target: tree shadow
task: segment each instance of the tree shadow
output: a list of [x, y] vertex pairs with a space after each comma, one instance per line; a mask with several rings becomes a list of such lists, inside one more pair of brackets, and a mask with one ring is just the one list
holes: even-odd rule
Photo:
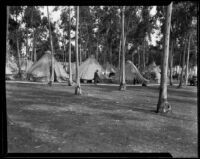
[[[83, 107], [86, 106], [90, 108], [96, 109], [98, 112], [98, 109], [109, 110], [115, 110], [119, 109], [135, 111], [140, 112], [147, 114], [154, 115], [159, 115], [167, 118], [171, 118], [181, 120], [194, 121], [189, 119], [185, 119], [185, 116], [181, 116], [173, 113], [171, 114], [160, 114], [156, 113], [156, 105], [154, 109], [154, 107], [148, 107], [148, 108], [144, 106], [142, 107], [134, 106], [130, 103], [125, 103], [122, 107], [120, 104], [116, 104], [113, 100], [104, 99], [100, 99], [98, 98], [85, 95], [80, 96], [74, 95], [75, 94], [67, 91], [69, 90], [58, 90], [58, 89], [50, 91], [49, 89], [45, 89], [45, 87], [39, 86], [36, 87], [29, 84], [25, 84], [27, 85], [18, 85], [19, 89], [20, 90], [9, 90], [13, 92], [12, 93], [8, 99], [8, 105], [13, 105], [13, 107], [8, 107], [10, 110], [10, 108], [17, 109], [17, 107], [14, 107], [19, 100], [20, 100], [20, 104], [24, 106], [34, 104], [40, 104], [44, 103], [50, 106], [63, 106], [63, 102], [65, 105], [76, 104], [82, 105]], [[104, 92], [105, 90], [112, 91], [116, 91], [116, 86], [99, 86], [92, 86], [94, 87], [98, 87], [103, 88]], [[151, 89], [156, 91], [157, 93], [157, 88], [138, 88], [135, 90], [143, 91], [146, 89]], [[185, 103], [185, 101], [178, 100], [180, 101], [177, 102]], [[171, 100], [177, 101], [175, 98]], [[142, 102], [137, 104], [144, 104]], [[29, 89], [24, 89], [24, 87], [28, 88]], [[194, 101], [192, 104], [196, 104]], [[123, 118], [121, 117], [119, 116], [119, 118]], [[155, 96], [150, 97], [154, 97], [155, 99]]]

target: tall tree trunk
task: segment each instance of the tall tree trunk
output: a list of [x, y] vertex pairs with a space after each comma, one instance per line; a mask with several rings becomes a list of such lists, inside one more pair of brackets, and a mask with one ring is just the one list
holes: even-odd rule
[[141, 60], [140, 53], [140, 48], [139, 47], [137, 48], [138, 54], [138, 69], [141, 70], [141, 66], [140, 68], [141, 64]]
[[120, 62], [121, 56], [121, 44], [122, 46], [121, 41], [122, 40], [120, 35], [120, 39], [119, 52], [119, 58], [118, 56], [119, 60], [118, 64], [119, 78], [119, 83], [121, 83], [121, 60]]
[[[32, 43], [32, 50], [30, 54], [31, 61], [35, 61], [33, 59], [34, 47], [34, 43]], [[33, 24], [32, 26], [33, 18], [33, 8], [32, 6], [31, 13], [31, 26], [33, 30]], [[33, 42], [34, 40], [34, 32], [33, 34]]]
[[52, 37], [51, 28], [49, 14], [49, 10], [47, 5], [47, 13], [48, 17], [49, 29], [50, 45], [51, 45], [51, 70], [50, 68], [51, 72], [50, 74], [51, 74], [49, 83], [50, 87], [53, 83], [54, 81], [54, 53], [53, 46]]
[[110, 52], [110, 63], [112, 66], [112, 45], [111, 45], [109, 50]]
[[132, 52], [131, 57], [133, 64], [134, 62], [134, 52]]
[[172, 70], [173, 66], [173, 49], [174, 51], [173, 40], [171, 43], [170, 56], [169, 57], [170, 61], [169, 59], [169, 64], [170, 68], [169, 66], [170, 70], [170, 79], [169, 77], [170, 81], [170, 85], [172, 86], [173, 84], [173, 80], [172, 76], [173, 74]]
[[160, 87], [159, 98], [157, 106], [157, 114], [158, 112], [162, 113], [165, 113], [169, 111], [171, 111], [171, 105], [168, 103], [167, 98], [167, 76], [168, 64], [169, 46], [170, 33], [171, 23], [172, 4], [172, 2], [168, 5], [167, 10], [167, 14], [165, 26], [166, 26], [165, 31], [165, 42], [164, 53], [162, 61], [161, 81]]
[[[8, 29], [9, 25], [8, 27], [9, 23], [9, 18], [10, 10], [10, 6], [7, 6], [7, 18], [6, 33], [6, 64], [8, 62], [9, 52], [9, 36], [8, 38], [9, 33]], [[12, 125], [14, 125], [14, 121], [12, 120], [8, 114], [8, 112], [6, 115], [7, 119], [6, 117], [7, 121], [7, 124]]]
[[99, 60], [98, 57], [98, 44], [99, 46], [98, 41], [99, 39], [98, 38], [99, 36], [97, 32], [97, 42], [96, 55], [96, 60], [98, 61]]
[[28, 41], [28, 28], [26, 31], [26, 70], [27, 72], [28, 64], [28, 60], [29, 54]]
[[66, 67], [66, 63], [67, 59], [65, 58], [67, 58], [66, 51], [66, 43], [65, 42], [67, 41], [64, 41], [63, 49], [64, 53], [64, 58], [63, 62]]
[[35, 38], [36, 40], [35, 36], [35, 32], [36, 32], [34, 28], [33, 31], [34, 29], [33, 34], [33, 52], [34, 62], [38, 61], [37, 60], [36, 49], [36, 42]]
[[62, 42], [63, 44], [63, 48], [62, 53], [63, 51], [63, 62], [64, 66], [66, 66], [64, 62], [65, 62], [65, 41], [64, 32], [64, 28], [63, 31], [63, 38]]
[[81, 65], [82, 61], [82, 57], [81, 46], [81, 42], [79, 46], [80, 47], [79, 54], [80, 58], [79, 56], [80, 61], [79, 65]]
[[70, 16], [69, 20], [70, 18], [69, 23], [69, 28], [68, 32], [69, 36], [69, 78], [68, 85], [71, 86], [72, 86], [72, 82], [73, 84], [72, 80], [72, 76], [71, 61], [71, 33], [70, 35], [71, 31], [71, 7], [69, 7], [69, 18]]
[[145, 39], [144, 37], [143, 48], [142, 61], [143, 62], [142, 67], [143, 72], [145, 69]]
[[[18, 67], [19, 69], [18, 74], [21, 79], [21, 60], [19, 46], [18, 35], [18, 31], [16, 28], [16, 40], [17, 48], [18, 62]], [[17, 21], [17, 13], [16, 15], [16, 23]]]
[[186, 37], [184, 45], [184, 49], [182, 57], [182, 68], [181, 72], [180, 81], [178, 88], [181, 88], [183, 85], [183, 79], [184, 81], [183, 77], [185, 62], [185, 57], [187, 46], [187, 39]]
[[9, 29], [8, 31], [9, 25], [9, 20], [10, 8], [11, 7], [7, 6], [7, 19], [6, 24], [7, 22], [6, 27], [6, 64], [8, 63], [9, 53], [10, 55], [9, 50]]
[[190, 51], [190, 47], [191, 35], [189, 35], [188, 48], [187, 56], [186, 67], [185, 79], [185, 83], [186, 87], [188, 84], [188, 76], [189, 72], [188, 74], [189, 61]]
[[125, 6], [123, 6], [122, 11], [122, 69], [121, 67], [122, 73], [122, 81], [121, 81], [119, 89], [122, 90], [126, 90], [126, 86], [125, 75], [125, 44], [124, 29], [124, 18]]
[[97, 42], [96, 55], [96, 59], [98, 62], [98, 42]]
[[106, 62], [106, 60], [107, 56], [106, 58], [107, 52], [107, 46], [105, 50], [104, 49], [103, 60], [103, 66]]
[[75, 43], [76, 49], [76, 83], [77, 85], [75, 89], [75, 94], [77, 95], [81, 95], [82, 93], [80, 85], [79, 69], [79, 65], [78, 50], [78, 34], [79, 20], [79, 6], [77, 6], [76, 17], [76, 31], [75, 35], [76, 39]]

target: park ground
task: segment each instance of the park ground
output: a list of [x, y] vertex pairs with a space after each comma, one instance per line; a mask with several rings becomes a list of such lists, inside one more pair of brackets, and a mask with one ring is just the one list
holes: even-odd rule
[[82, 85], [83, 94], [80, 96], [74, 95], [75, 87], [71, 87], [63, 83], [59, 84], [55, 84], [51, 87], [45, 84], [10, 82], [6, 82], [6, 102], [8, 115], [14, 123], [8, 124], [7, 128], [8, 152], [57, 152], [116, 152], [169, 152], [174, 157], [198, 157], [197, 138], [197, 87], [191, 86], [184, 88], [178, 89], [174, 86], [168, 86], [168, 100], [172, 106], [172, 113], [165, 115], [155, 113], [156, 107], [158, 100], [159, 90], [158, 85], [145, 87], [137, 86], [127, 86], [127, 91], [119, 91], [117, 85], [96, 85], [90, 84]]

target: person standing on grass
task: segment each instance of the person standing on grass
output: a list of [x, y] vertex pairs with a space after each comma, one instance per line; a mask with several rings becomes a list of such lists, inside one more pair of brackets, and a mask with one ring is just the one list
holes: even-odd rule
[[100, 78], [98, 74], [98, 70], [96, 70], [96, 72], [94, 74], [94, 84], [98, 84], [96, 83], [100, 82]]

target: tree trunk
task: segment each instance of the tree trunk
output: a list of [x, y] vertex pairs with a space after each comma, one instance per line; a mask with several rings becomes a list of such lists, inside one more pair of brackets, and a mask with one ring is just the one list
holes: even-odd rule
[[[18, 67], [19, 69], [18, 74], [21, 79], [21, 60], [19, 47], [18, 34], [17, 28], [16, 30], [16, 38], [17, 48], [18, 62]], [[16, 23], [17, 21], [17, 13], [16, 15]]]
[[173, 47], [173, 42], [172, 40], [170, 54], [169, 59], [170, 59], [169, 63], [170, 69], [170, 83], [171, 87], [173, 84], [173, 80], [172, 75], [173, 75], [172, 71], [173, 65], [173, 53], [174, 45]]
[[53, 44], [52, 39], [51, 28], [49, 14], [49, 10], [47, 5], [47, 13], [48, 17], [49, 29], [50, 45], [51, 45], [51, 70], [50, 68], [51, 72], [50, 74], [51, 74], [49, 83], [50, 87], [53, 83], [54, 81], [54, 59], [53, 55], [54, 57]]
[[161, 81], [160, 87], [159, 98], [157, 106], [157, 112], [164, 113], [171, 111], [171, 105], [168, 103], [167, 98], [167, 74], [168, 64], [169, 46], [170, 32], [171, 22], [172, 4], [172, 2], [168, 5], [167, 10], [167, 14], [166, 21], [165, 26], [166, 24], [165, 33], [165, 42], [164, 53], [162, 61]]
[[36, 48], [35, 38], [36, 40], [35, 35], [35, 29], [33, 29], [33, 51], [34, 61], [35, 63], [37, 61]]
[[[34, 45], [32, 45], [32, 50], [30, 54], [30, 57], [31, 61], [34, 61], [33, 58], [34, 49]], [[33, 24], [32, 26], [33, 18], [33, 6], [31, 10], [32, 11], [31, 14], [31, 26], [33, 30]], [[34, 34], [32, 35], [34, 36]], [[34, 37], [32, 38], [34, 39]], [[34, 44], [34, 43], [33, 42], [33, 44]]]
[[69, 7], [69, 17], [70, 17], [69, 20], [70, 18], [69, 23], [69, 28], [68, 32], [69, 36], [69, 78], [68, 85], [71, 86], [72, 86], [72, 82], [73, 84], [72, 80], [72, 76], [71, 61], [71, 33], [70, 35], [71, 31], [71, 14], [70, 16], [71, 13], [71, 9], [70, 11], [71, 7]]
[[6, 29], [6, 64], [8, 63], [9, 53], [10, 55], [9, 50], [9, 29], [8, 31], [9, 25], [9, 20], [10, 8], [11, 7], [7, 6], [7, 19], [6, 24], [7, 22]]
[[99, 35], [97, 33], [97, 42], [96, 55], [96, 59], [98, 62], [98, 44], [99, 46], [98, 42], [99, 38], [98, 40]]
[[81, 65], [82, 61], [82, 57], [81, 46], [81, 42], [79, 46], [80, 47], [80, 51], [79, 54], [80, 58], [80, 62], [79, 65]]
[[140, 51], [139, 47], [137, 48], [138, 52], [138, 69], [141, 70], [140, 67], [141, 64], [140, 59], [141, 59], [140, 55]]
[[191, 35], [189, 35], [188, 48], [187, 56], [186, 67], [185, 80], [185, 84], [187, 87], [188, 83], [188, 73], [189, 61], [190, 51], [190, 47]]
[[76, 19], [76, 31], [75, 35], [76, 39], [75, 43], [76, 49], [76, 83], [77, 85], [75, 89], [75, 95], [81, 95], [82, 93], [80, 85], [79, 69], [79, 65], [78, 50], [78, 29], [79, 25], [78, 27], [79, 23], [79, 6], [77, 6]]
[[65, 62], [65, 41], [64, 37], [65, 39], [64, 34], [64, 28], [63, 31], [63, 41], [62, 39], [63, 47], [63, 51], [62, 49], [63, 53], [63, 62], [64, 66], [66, 66], [64, 62]]
[[143, 44], [143, 49], [142, 60], [143, 64], [142, 65], [142, 71], [146, 70], [145, 69], [145, 38]]
[[110, 63], [112, 66], [112, 57], [113, 59], [112, 54], [112, 46], [110, 46]]
[[122, 73], [122, 81], [121, 81], [119, 89], [122, 90], [126, 90], [126, 86], [125, 75], [125, 46], [124, 31], [124, 16], [125, 6], [123, 6], [122, 11], [122, 69], [121, 67]]
[[182, 68], [181, 72], [180, 81], [178, 88], [181, 88], [183, 85], [183, 77], [184, 69], [185, 61], [185, 57], [187, 46], [187, 39], [186, 37], [184, 45], [184, 49], [182, 59]]
[[[145, 68], [147, 64], [148, 66], [149, 62], [149, 51], [150, 50], [145, 50], [145, 58], [146, 56], [145, 64]], [[146, 48], [148, 49], [148, 47]]]
[[96, 55], [96, 59], [98, 62], [98, 42], [97, 42]]
[[19, 71], [18, 74], [20, 78], [21, 76], [21, 58], [20, 54], [19, 45], [18, 37], [16, 38], [17, 42], [17, 49], [18, 61], [18, 65]]
[[121, 60], [120, 62], [121, 56], [121, 40], [122, 40], [120, 35], [120, 39], [119, 52], [119, 58], [118, 56], [119, 60], [118, 64], [119, 76], [119, 83], [121, 83]]
[[28, 64], [28, 60], [29, 54], [28, 41], [28, 28], [26, 31], [26, 70], [27, 72]]

